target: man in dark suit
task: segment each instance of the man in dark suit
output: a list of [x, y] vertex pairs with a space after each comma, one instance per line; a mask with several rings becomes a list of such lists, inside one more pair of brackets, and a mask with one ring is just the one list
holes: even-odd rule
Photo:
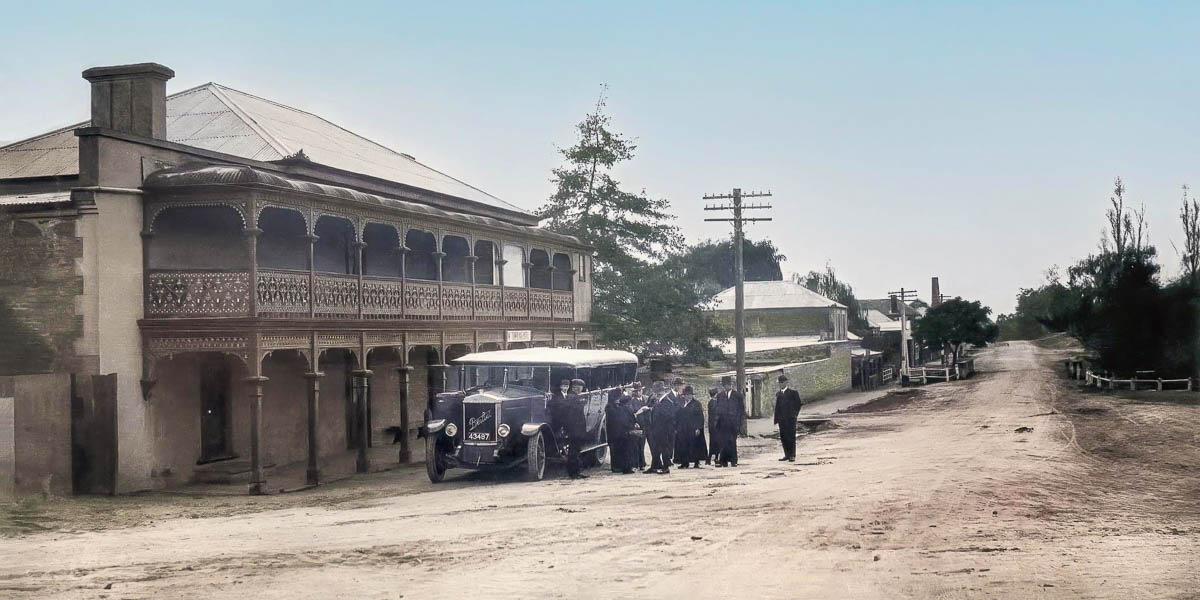
[[722, 391], [718, 393], [717, 398], [716, 424], [714, 429], [719, 439], [720, 453], [717, 466], [737, 466], [738, 462], [737, 447], [737, 440], [744, 417], [744, 395], [733, 388], [733, 381], [731, 376], [724, 376], [721, 380]]
[[632, 453], [636, 460], [635, 468], [643, 471], [646, 467], [645, 457], [646, 435], [648, 429], [649, 417], [648, 413], [643, 413], [642, 409], [646, 407], [647, 403], [643, 393], [643, 385], [639, 382], [634, 382], [630, 388], [628, 404], [635, 417], [636, 424], [640, 429], [640, 435], [636, 435], [632, 442], [634, 446]]
[[663, 391], [661, 396], [654, 403], [651, 416], [651, 450], [653, 458], [650, 472], [656, 472], [662, 474], [668, 474], [672, 460], [677, 411], [678, 407], [670, 392]]
[[677, 413], [676, 442], [676, 461], [680, 464], [680, 468], [689, 468], [689, 464], [698, 469], [701, 460], [707, 460], [708, 452], [704, 434], [705, 420], [703, 409], [695, 398], [694, 389], [690, 385], [684, 387], [682, 393], [683, 405]]
[[794, 462], [795, 460], [797, 417], [802, 405], [802, 401], [798, 392], [789, 386], [786, 374], [781, 374], [778, 378], [779, 390], [776, 395], [774, 414], [774, 423], [778, 426], [784, 453], [784, 457], [778, 460]]

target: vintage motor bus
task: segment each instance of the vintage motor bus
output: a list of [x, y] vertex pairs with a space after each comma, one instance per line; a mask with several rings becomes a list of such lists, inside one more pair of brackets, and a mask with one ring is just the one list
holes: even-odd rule
[[636, 377], [637, 357], [624, 351], [547, 348], [530, 348], [473, 353], [452, 361], [459, 372], [459, 390], [437, 394], [430, 411], [432, 416], [426, 424], [426, 465], [429, 478], [434, 483], [442, 481], [448, 469], [456, 467], [474, 469], [524, 467], [525, 478], [535, 481], [543, 479], [547, 462], [566, 459], [567, 447], [557, 424], [550, 423], [547, 402], [562, 379], [582, 379], [585, 385], [587, 435], [581, 442], [580, 453], [585, 465], [596, 466], [603, 462], [607, 453], [604, 410], [609, 390], [632, 383]]

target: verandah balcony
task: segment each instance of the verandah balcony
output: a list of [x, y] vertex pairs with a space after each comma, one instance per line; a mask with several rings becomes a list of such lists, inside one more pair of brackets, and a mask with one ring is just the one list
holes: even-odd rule
[[152, 269], [147, 272], [146, 318], [253, 316], [287, 318], [339, 318], [489, 321], [575, 321], [574, 292], [463, 283], [430, 281], [278, 269], [258, 269], [252, 287], [250, 270], [182, 270]]
[[265, 206], [252, 223], [232, 205], [159, 205], [149, 210], [144, 245], [146, 270], [144, 300], [146, 318], [227, 317], [438, 320], [443, 321], [588, 321], [587, 297], [577, 306], [575, 292], [591, 293], [579, 269], [585, 260], [579, 251], [544, 246], [534, 239], [424, 228], [413, 225], [324, 214], [306, 216], [301, 209]]

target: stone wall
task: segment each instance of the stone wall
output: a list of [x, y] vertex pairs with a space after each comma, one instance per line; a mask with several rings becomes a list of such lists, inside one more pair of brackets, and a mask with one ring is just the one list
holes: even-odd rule
[[778, 390], [777, 377], [782, 373], [787, 375], [791, 387], [797, 390], [804, 404], [835, 393], [847, 392], [851, 390], [851, 364], [850, 343], [842, 343], [828, 344], [830, 354], [829, 358], [794, 364], [785, 364], [751, 379], [752, 393], [759, 393], [761, 416], [769, 418], [773, 415], [776, 391]]

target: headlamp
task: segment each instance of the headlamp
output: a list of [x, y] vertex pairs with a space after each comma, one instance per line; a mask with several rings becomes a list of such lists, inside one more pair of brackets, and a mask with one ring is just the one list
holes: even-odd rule
[[452, 437], [456, 435], [458, 427], [453, 423], [448, 423], [445, 427], [445, 432], [447, 436]]
[[505, 424], [502, 424], [497, 427], [497, 432], [500, 437], [507, 437], [510, 433], [511, 430], [509, 425]]

